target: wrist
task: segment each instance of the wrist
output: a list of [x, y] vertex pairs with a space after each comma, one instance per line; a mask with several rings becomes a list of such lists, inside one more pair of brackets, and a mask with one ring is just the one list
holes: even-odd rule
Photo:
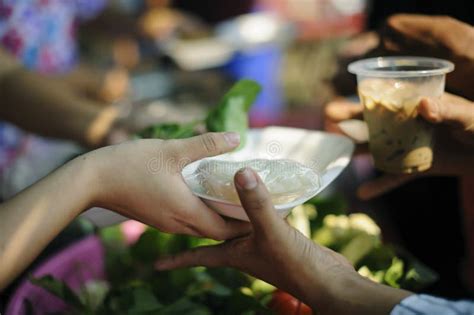
[[327, 295], [324, 301], [313, 301], [318, 304], [311, 305], [320, 310], [322, 314], [340, 314], [369, 315], [390, 314], [394, 307], [400, 303], [404, 299], [412, 294], [411, 292], [393, 288], [383, 285], [374, 282], [361, 276], [355, 272], [345, 272], [333, 278], [328, 282]]
[[79, 214], [84, 211], [95, 206], [99, 206], [102, 186], [101, 182], [103, 179], [100, 160], [97, 151], [92, 151], [76, 158], [70, 162], [65, 166], [73, 170], [71, 172], [73, 180], [79, 194]]

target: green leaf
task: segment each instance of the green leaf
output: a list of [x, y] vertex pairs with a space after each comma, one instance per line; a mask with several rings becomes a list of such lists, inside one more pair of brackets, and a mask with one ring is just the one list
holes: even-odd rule
[[409, 290], [418, 291], [434, 283], [438, 280], [439, 276], [433, 271], [429, 268], [418, 262], [413, 262], [409, 267], [409, 269], [404, 278], [402, 284], [402, 288]]
[[187, 298], [183, 298], [178, 300], [174, 303], [163, 308], [156, 312], [156, 315], [211, 315], [212, 313], [208, 308], [202, 305], [197, 304], [193, 302]]
[[124, 236], [121, 229], [120, 225], [116, 225], [110, 227], [104, 228], [99, 231], [99, 234], [102, 241], [103, 242], [107, 244], [111, 244], [115, 245], [118, 244], [122, 244], [124, 241]]
[[384, 277], [384, 281], [390, 286], [396, 288], [400, 288], [400, 283], [402, 279], [404, 272], [404, 264], [402, 260], [397, 258], [393, 258], [392, 264], [388, 270], [386, 272]]
[[88, 281], [81, 289], [78, 295], [82, 303], [87, 306], [87, 308], [94, 311], [98, 309], [103, 303], [109, 291], [109, 283], [101, 280], [95, 280], [93, 281]]
[[238, 289], [241, 287], [248, 286], [250, 285], [250, 280], [247, 276], [242, 273], [230, 268], [210, 268], [205, 270], [210, 276], [223, 285], [233, 290]]
[[239, 133], [241, 137], [241, 143], [240, 147], [243, 147], [246, 141], [246, 135], [248, 127], [248, 112], [258, 96], [261, 90], [261, 86], [257, 82], [250, 80], [241, 80], [236, 83], [224, 96], [219, 103], [216, 108], [210, 111], [206, 120], [206, 126], [208, 131], [215, 132], [220, 132], [231, 131]]
[[201, 295], [207, 293], [218, 296], [222, 297], [226, 296], [230, 296], [232, 294], [232, 290], [220, 283], [205, 271], [201, 271], [203, 272], [196, 273], [196, 281], [190, 285], [187, 291], [187, 296], [194, 296]]
[[408, 267], [403, 280], [401, 287], [404, 289], [415, 291], [419, 291], [428, 286], [434, 283], [439, 279], [439, 275], [434, 271], [422, 263], [416, 258], [412, 255], [406, 251], [399, 248], [397, 248], [397, 251], [404, 261]]
[[396, 256], [396, 254], [392, 247], [385, 245], [381, 244], [381, 243], [365, 257], [360, 262], [360, 266], [365, 265], [369, 267], [373, 271], [377, 270], [381, 270], [385, 271], [391, 267], [393, 260]]
[[335, 195], [320, 197], [322, 196], [318, 196], [308, 201], [306, 204], [315, 206], [317, 214], [315, 218], [310, 221], [312, 232], [316, 231], [323, 226], [323, 222], [325, 217], [330, 214], [335, 215], [345, 215], [348, 208], [348, 204], [346, 199], [343, 195], [339, 194], [333, 194]]
[[347, 245], [343, 247], [340, 253], [349, 260], [349, 261], [353, 266], [357, 266], [358, 263], [376, 247], [379, 241], [375, 236], [363, 233], [361, 233], [352, 239]]
[[224, 310], [218, 314], [235, 315], [241, 315], [247, 312], [251, 312], [252, 311], [258, 314], [274, 314], [269, 309], [265, 307], [262, 303], [254, 298], [243, 293], [239, 290], [234, 292], [233, 294], [228, 300], [225, 306], [225, 310]]
[[253, 292], [256, 296], [263, 296], [271, 293], [275, 291], [276, 287], [275, 287], [272, 285], [259, 279], [254, 279], [256, 280], [252, 283], [251, 288]]
[[31, 283], [44, 289], [62, 300], [67, 304], [79, 311], [83, 310], [86, 311], [86, 307], [83, 304], [80, 299], [72, 289], [65, 283], [52, 277], [52, 276], [48, 275], [40, 278], [30, 278]]
[[129, 309], [129, 313], [142, 313], [156, 311], [162, 308], [162, 305], [158, 301], [156, 297], [154, 296], [152, 291], [148, 289], [143, 287], [139, 287], [132, 291], [133, 297], [132, 307]]
[[140, 237], [137, 242], [130, 247], [130, 251], [134, 259], [146, 263], [150, 263], [155, 261], [160, 255], [161, 250], [163, 245], [164, 247], [168, 239], [173, 237], [168, 234], [162, 234], [158, 231], [150, 228], [145, 231]]

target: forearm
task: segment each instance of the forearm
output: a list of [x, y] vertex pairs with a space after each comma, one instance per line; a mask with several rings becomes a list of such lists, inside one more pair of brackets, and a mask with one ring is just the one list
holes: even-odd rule
[[0, 78], [0, 99], [2, 104], [0, 108], [0, 118], [13, 123], [26, 130], [46, 136], [73, 140], [87, 146], [94, 147], [101, 143], [116, 119], [117, 111], [112, 107], [104, 107], [78, 96], [71, 91], [68, 86], [45, 77], [22, 69], [18, 69]]
[[73, 160], [56, 171], [20, 193], [0, 206], [0, 291], [20, 273], [23, 269], [27, 267], [40, 252], [66, 225], [91, 204], [96, 190], [91, 176], [90, 157], [86, 155]]

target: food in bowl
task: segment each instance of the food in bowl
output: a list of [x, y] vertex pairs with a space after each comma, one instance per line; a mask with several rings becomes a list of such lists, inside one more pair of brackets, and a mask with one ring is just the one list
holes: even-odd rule
[[239, 199], [234, 184], [234, 175], [242, 168], [249, 167], [255, 170], [259, 175], [266, 186], [271, 196], [272, 202], [276, 205], [290, 203], [304, 196], [311, 195], [319, 189], [320, 185], [320, 176], [311, 168], [293, 160], [285, 159], [257, 159], [237, 162], [211, 159], [202, 161], [193, 173], [187, 178], [187, 182], [190, 183], [196, 193], [207, 198], [221, 201], [233, 204], [240, 204]]

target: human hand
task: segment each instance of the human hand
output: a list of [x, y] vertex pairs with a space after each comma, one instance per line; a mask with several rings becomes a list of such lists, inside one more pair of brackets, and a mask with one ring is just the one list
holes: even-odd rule
[[96, 102], [97, 106], [103, 106], [122, 99], [128, 95], [130, 91], [130, 80], [129, 75], [126, 69], [121, 67], [114, 67], [107, 69], [98, 69], [88, 64], [81, 64], [69, 72], [61, 75], [51, 76], [51, 80], [58, 81], [62, 84], [66, 83], [67, 87], [82, 97], [86, 97]]
[[417, 178], [429, 176], [465, 176], [474, 175], [474, 136], [474, 103], [457, 96], [445, 93], [440, 100], [425, 99], [421, 101], [418, 111], [419, 115], [429, 122], [437, 125], [435, 130], [436, 144], [434, 151], [433, 165], [428, 171], [420, 173], [407, 175], [385, 175], [362, 185], [358, 190], [358, 195], [361, 199], [368, 200], [379, 196], [404, 184]]
[[[436, 125], [436, 135], [437, 145], [435, 146], [433, 166], [428, 171], [410, 175], [385, 175], [361, 186], [358, 191], [359, 197], [365, 200], [374, 198], [398, 187], [409, 181], [420, 177], [436, 175], [449, 176], [464, 176], [474, 172], [471, 166], [474, 161], [474, 103], [460, 97], [445, 92], [440, 100], [424, 99], [420, 104], [418, 111], [419, 115], [429, 122]], [[326, 127], [328, 131], [339, 133], [354, 137], [348, 130], [344, 130], [343, 122], [352, 119], [362, 119], [363, 106], [347, 101], [336, 101], [329, 104], [326, 108]], [[357, 151], [363, 153], [367, 153], [369, 148], [365, 145], [359, 145]]]
[[474, 91], [472, 87], [471, 81], [465, 78], [473, 78], [474, 68], [474, 27], [470, 25], [446, 16], [428, 16], [408, 14], [399, 14], [391, 17], [387, 20], [386, 26], [381, 35], [381, 47], [386, 53], [404, 55], [419, 55], [436, 57], [451, 60], [456, 66], [455, 71], [447, 77], [447, 86], [458, 94], [474, 99]]
[[[157, 261], [157, 268], [161, 270], [195, 266], [215, 267], [226, 266], [236, 268], [268, 282], [286, 291], [299, 298], [322, 314], [387, 314], [402, 299], [407, 296], [407, 292], [392, 289], [371, 282], [358, 275], [346, 259], [341, 255], [314, 243], [279, 217], [275, 211], [268, 192], [258, 175], [252, 169], [245, 169], [238, 172], [235, 177], [235, 185], [242, 204], [251, 222], [252, 231], [249, 235], [215, 246], [202, 247]], [[374, 296], [368, 298], [374, 291], [378, 291]]]
[[[326, 105], [324, 115], [324, 126], [327, 131], [340, 134], [344, 134], [348, 135], [352, 137], [354, 135], [346, 133], [341, 127], [341, 123], [345, 121], [354, 120], [363, 120], [363, 111], [364, 109], [362, 104], [349, 101], [345, 99], [336, 99]], [[360, 139], [360, 142], [364, 142], [369, 139]]]
[[93, 202], [95, 206], [99, 206], [110, 209], [153, 226], [165, 232], [202, 236], [220, 240], [232, 238], [247, 232], [249, 228], [248, 223], [225, 219], [209, 208], [197, 197], [193, 194], [184, 181], [181, 172], [183, 167], [195, 160], [224, 153], [236, 148], [239, 144], [238, 134], [230, 133], [209, 133], [198, 137], [181, 140], [141, 140], [128, 142], [118, 145], [103, 148], [88, 154], [94, 164], [93, 168], [98, 170], [96, 178], [100, 185]]

